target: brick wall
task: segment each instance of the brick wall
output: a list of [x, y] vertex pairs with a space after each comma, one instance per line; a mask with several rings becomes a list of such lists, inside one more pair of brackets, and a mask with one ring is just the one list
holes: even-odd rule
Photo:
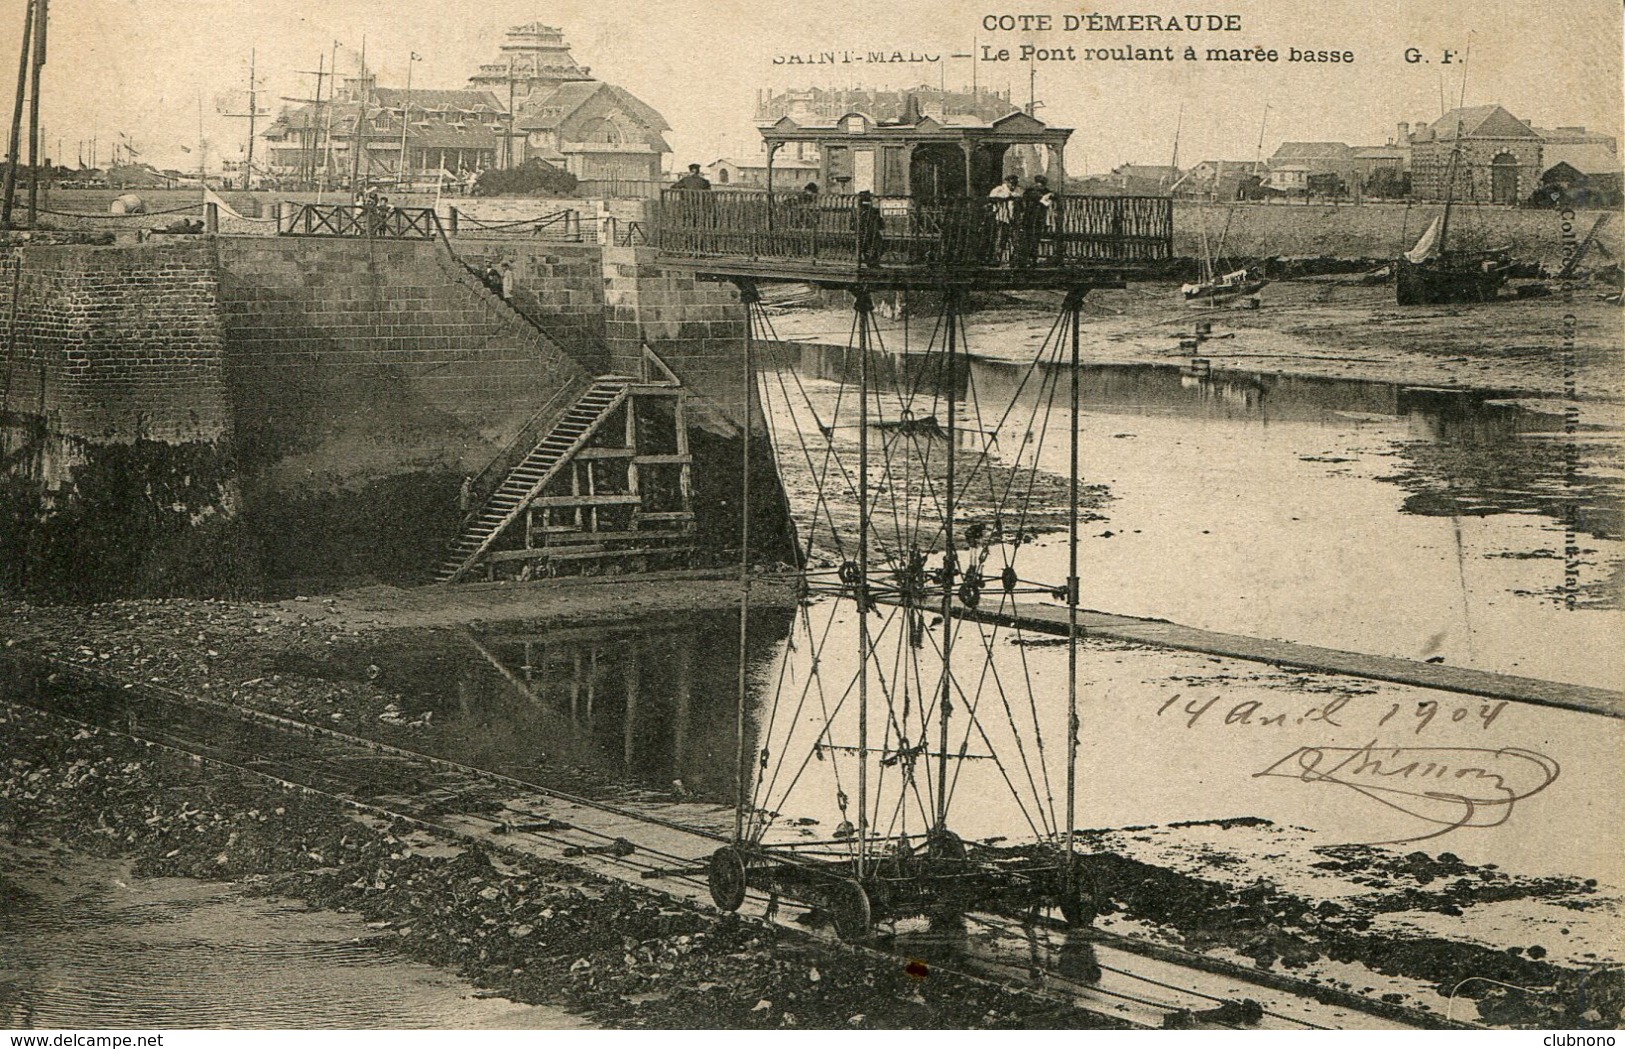
[[9, 341], [13, 292], [17, 304], [16, 345], [6, 367], [7, 410], [43, 417], [52, 433], [103, 443], [216, 441], [231, 431], [223, 371], [224, 335], [219, 313], [219, 285], [209, 244], [199, 241], [113, 246], [55, 245], [17, 249], [5, 259], [0, 309]]

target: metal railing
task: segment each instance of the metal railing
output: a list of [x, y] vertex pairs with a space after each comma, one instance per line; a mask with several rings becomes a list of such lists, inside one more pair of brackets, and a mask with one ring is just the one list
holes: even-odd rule
[[875, 199], [861, 203], [855, 195], [825, 194], [809, 199], [797, 194], [668, 190], [662, 193], [655, 221], [655, 241], [662, 254], [695, 258], [782, 260], [863, 268], [886, 266], [956, 268], [1087, 265], [1158, 262], [1173, 258], [1173, 207], [1169, 197], [1047, 195], [1044, 200], [965, 199], [928, 203], [907, 199]]
[[399, 239], [432, 239], [441, 234], [438, 218], [433, 208], [336, 204], [290, 203], [284, 205], [278, 229], [278, 235], [304, 236], [369, 237]]

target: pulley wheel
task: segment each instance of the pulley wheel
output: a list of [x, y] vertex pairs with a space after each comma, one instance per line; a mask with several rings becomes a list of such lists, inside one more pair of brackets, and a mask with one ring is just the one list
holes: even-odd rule
[[872, 926], [872, 917], [869, 896], [861, 884], [851, 880], [843, 880], [832, 883], [825, 893], [825, 903], [837, 935], [843, 942], [861, 942], [869, 937]]
[[715, 905], [721, 909], [730, 912], [738, 910], [744, 901], [747, 889], [747, 882], [744, 862], [739, 850], [731, 846], [723, 846], [714, 853], [708, 863], [708, 886]]
[[968, 853], [962, 838], [951, 830], [943, 829], [931, 833], [928, 837], [928, 854], [934, 858], [956, 860], [966, 860]]
[[1058, 905], [1069, 928], [1084, 928], [1092, 925], [1100, 911], [1098, 886], [1092, 875], [1080, 865], [1074, 868], [1074, 876], [1070, 890], [1063, 884], [1058, 893]]

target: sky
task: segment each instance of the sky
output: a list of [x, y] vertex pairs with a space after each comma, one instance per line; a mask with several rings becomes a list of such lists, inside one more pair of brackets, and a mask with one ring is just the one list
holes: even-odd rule
[[[1203, 159], [1249, 160], [1287, 140], [1336, 140], [1367, 146], [1391, 140], [1397, 121], [1433, 121], [1446, 105], [1498, 103], [1539, 126], [1578, 125], [1622, 136], [1622, 32], [1619, 0], [1568, 0], [1557, 6], [1518, 0], [1314, 0], [1310, 2], [1134, 0], [1007, 5], [946, 0], [844, 0], [494, 0], [407, 4], [339, 0], [51, 0], [50, 49], [41, 91], [46, 153], [72, 164], [94, 134], [105, 163], [113, 137], [121, 132], [158, 166], [195, 170], [201, 140], [212, 171], [223, 157], [240, 158], [249, 122], [221, 114], [246, 111], [250, 50], [256, 54], [263, 110], [313, 93], [316, 62], [338, 42], [340, 72], [355, 71], [362, 42], [382, 86], [403, 86], [409, 52], [423, 56], [411, 73], [417, 87], [461, 88], [479, 63], [494, 61], [506, 27], [536, 20], [565, 29], [577, 61], [655, 106], [673, 126], [671, 167], [758, 151], [752, 113], [758, 88], [934, 85], [1011, 87], [1019, 104], [1028, 99], [1029, 63], [949, 57], [1030, 45], [1054, 48], [1163, 47], [1274, 48], [1274, 63], [1044, 61], [1032, 64], [1041, 120], [1075, 129], [1066, 157], [1073, 173], [1102, 171], [1124, 162], [1166, 164], [1172, 160], [1177, 130], [1182, 167]], [[1067, 32], [1062, 18], [1084, 13], [1175, 15], [1210, 12], [1238, 16], [1243, 28], [1233, 32]], [[827, 51], [906, 51], [938, 56], [935, 63], [791, 65], [773, 59]], [[0, 70], [14, 71], [24, 3], [10, 0], [0, 14]], [[1048, 33], [987, 29], [984, 17], [1047, 13], [1054, 21]], [[1352, 65], [1288, 62], [1290, 49], [1353, 51]], [[15, 84], [0, 87], [8, 112]], [[1409, 46], [1429, 60], [1406, 63]]]

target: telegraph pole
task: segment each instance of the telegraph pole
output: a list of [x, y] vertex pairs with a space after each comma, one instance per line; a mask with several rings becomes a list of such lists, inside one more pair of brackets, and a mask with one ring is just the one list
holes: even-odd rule
[[28, 206], [30, 226], [34, 225], [37, 219], [40, 131], [39, 122], [40, 84], [42, 69], [46, 60], [48, 9], [49, 0], [35, 0], [35, 20], [29, 124], [30, 128], [29, 154], [30, 174]]
[[27, 81], [28, 66], [35, 15], [35, 0], [28, 0], [20, 51], [19, 66], [13, 116], [10, 131], [6, 173], [3, 184], [3, 199], [0, 203], [0, 226], [10, 229], [18, 166], [20, 158], [20, 138]]

